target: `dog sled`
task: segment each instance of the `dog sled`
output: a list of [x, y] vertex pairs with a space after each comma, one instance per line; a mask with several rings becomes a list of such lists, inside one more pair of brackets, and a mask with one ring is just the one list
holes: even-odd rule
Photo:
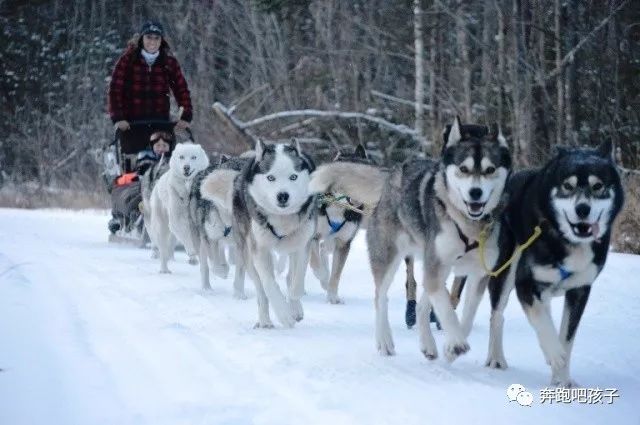
[[[175, 128], [176, 122], [161, 120], [130, 121], [130, 129], [123, 131], [116, 129], [114, 139], [103, 149], [103, 163], [104, 169], [102, 174], [105, 186], [111, 197], [112, 217], [108, 223], [109, 237], [109, 242], [132, 244], [139, 247], [144, 247], [150, 242], [145, 230], [142, 206], [143, 196], [143, 181], [146, 173], [153, 174], [151, 179], [146, 175], [147, 185], [153, 184], [166, 168], [166, 162], [175, 146]], [[169, 146], [169, 152], [158, 159], [152, 150], [153, 142], [150, 137], [161, 134]], [[190, 140], [194, 140], [191, 130], [185, 129]]]

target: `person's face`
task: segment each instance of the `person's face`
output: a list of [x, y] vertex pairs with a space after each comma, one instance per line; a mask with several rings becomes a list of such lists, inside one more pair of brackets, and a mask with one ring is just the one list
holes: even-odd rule
[[161, 155], [170, 151], [170, 147], [169, 143], [168, 143], [162, 139], [159, 139], [159, 140], [155, 142], [153, 146], [153, 150], [156, 155]]
[[143, 37], [143, 46], [146, 51], [150, 53], [154, 53], [158, 51], [160, 47], [162, 38], [156, 34], [145, 34]]

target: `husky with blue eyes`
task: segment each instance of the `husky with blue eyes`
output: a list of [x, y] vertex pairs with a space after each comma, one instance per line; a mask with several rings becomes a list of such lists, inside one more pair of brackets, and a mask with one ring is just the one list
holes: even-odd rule
[[[571, 352], [578, 325], [586, 305], [592, 284], [604, 266], [607, 256], [613, 222], [623, 206], [623, 192], [618, 172], [612, 158], [611, 142], [602, 144], [598, 149], [575, 149], [559, 148], [555, 156], [543, 168], [518, 172], [510, 178], [506, 190], [509, 195], [509, 201], [503, 216], [498, 245], [500, 252], [497, 264], [505, 264], [518, 246], [533, 241], [512, 264], [509, 269], [488, 281], [492, 308], [489, 350], [487, 366], [494, 368], [507, 368], [502, 345], [503, 313], [511, 291], [515, 286], [518, 298], [530, 323], [535, 331], [546, 361], [551, 367], [553, 385], [565, 387], [574, 385], [569, 372]], [[554, 325], [550, 311], [550, 299], [557, 296], [564, 296], [564, 308], [559, 330]]]
[[[258, 309], [257, 328], [273, 328], [269, 313], [270, 304], [279, 322], [286, 327], [291, 327], [303, 318], [303, 309], [300, 299], [304, 292], [304, 281], [312, 240], [316, 231], [316, 198], [309, 191], [310, 174], [315, 168], [313, 162], [301, 150], [297, 141], [293, 140], [288, 144], [267, 144], [258, 140], [253, 156], [234, 181], [230, 196], [233, 234], [239, 251], [238, 259], [244, 262], [246, 269], [256, 286]], [[287, 296], [284, 295], [275, 279], [274, 253], [289, 255], [289, 269], [287, 277]]]

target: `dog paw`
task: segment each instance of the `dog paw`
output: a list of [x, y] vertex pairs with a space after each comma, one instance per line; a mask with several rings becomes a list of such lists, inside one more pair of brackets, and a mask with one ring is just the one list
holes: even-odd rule
[[161, 274], [171, 274], [172, 272], [168, 269], [162, 269], [158, 272]]
[[426, 358], [429, 360], [435, 360], [438, 358], [438, 354], [437, 349], [432, 350], [426, 349], [422, 349], [421, 351], [425, 357]]
[[254, 326], [252, 327], [255, 329], [273, 329], [274, 327], [274, 326], [270, 321], [268, 322], [256, 322]]
[[386, 334], [382, 335], [378, 335], [377, 340], [377, 348], [379, 353], [383, 356], [391, 356], [395, 355], [395, 349], [394, 345], [393, 340], [390, 334]]
[[556, 370], [564, 368], [566, 364], [566, 352], [563, 347], [559, 344], [552, 346], [546, 349], [545, 354], [546, 360], [553, 370]]
[[580, 387], [578, 383], [570, 378], [567, 377], [565, 378], [552, 377], [550, 385], [552, 386], [550, 387], [565, 388], [578, 388]]
[[234, 291], [233, 297], [236, 299], [241, 300], [245, 300], [248, 298], [246, 294], [244, 292], [238, 291]]
[[327, 302], [331, 304], [337, 305], [338, 304], [344, 304], [344, 301], [336, 294], [327, 293]]
[[196, 256], [190, 256], [188, 260], [188, 264], [193, 265], [199, 265], [198, 260]]
[[289, 303], [291, 310], [292, 315], [295, 320], [295, 321], [299, 322], [303, 320], [304, 314], [302, 304], [300, 300], [290, 300]]
[[508, 365], [504, 356], [489, 356], [485, 362], [485, 366], [494, 369], [499, 369], [503, 370], [508, 368]]
[[438, 356], [438, 352], [437, 347], [432, 335], [430, 333], [426, 335], [421, 335], [420, 349], [424, 356], [429, 360], [435, 360]]
[[284, 328], [293, 328], [296, 322], [296, 318], [291, 313], [291, 309], [287, 308], [287, 309], [280, 310], [276, 310], [275, 312], [278, 320]]
[[465, 353], [469, 351], [470, 347], [468, 343], [463, 339], [449, 339], [444, 345], [443, 349], [446, 358], [449, 362], [453, 362], [456, 358]]
[[395, 349], [392, 342], [390, 345], [383, 343], [378, 343], [378, 352], [383, 356], [394, 356], [395, 354]]

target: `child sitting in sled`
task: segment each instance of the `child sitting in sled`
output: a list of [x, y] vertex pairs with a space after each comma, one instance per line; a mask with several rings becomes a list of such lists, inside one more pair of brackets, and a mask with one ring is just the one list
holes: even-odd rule
[[133, 229], [140, 216], [140, 212], [139, 205], [142, 201], [141, 177], [154, 167], [161, 159], [169, 156], [173, 146], [173, 138], [170, 133], [162, 131], [158, 131], [151, 134], [150, 138], [151, 148], [140, 151], [137, 155], [134, 171], [121, 175], [114, 180], [111, 192], [112, 208], [112, 218], [109, 222], [108, 227], [112, 234], [123, 228], [128, 232]]

